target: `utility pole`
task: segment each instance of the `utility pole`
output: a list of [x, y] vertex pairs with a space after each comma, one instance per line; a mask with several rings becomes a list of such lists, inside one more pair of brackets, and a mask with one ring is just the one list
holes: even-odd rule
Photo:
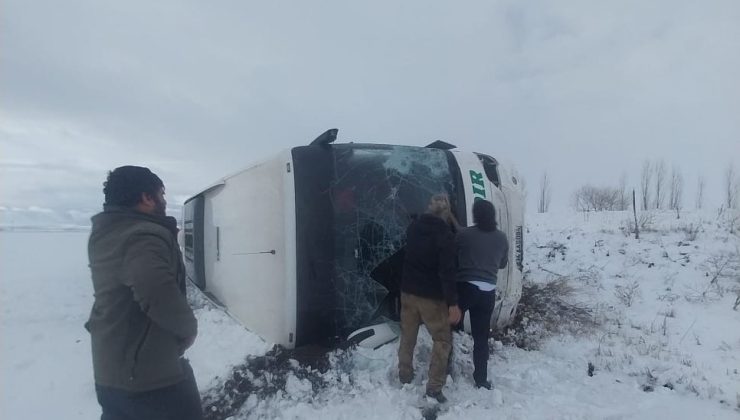
[[635, 222], [635, 238], [639, 240], [639, 229], [637, 217], [636, 212], [636, 196], [634, 188], [633, 190], [633, 210]]

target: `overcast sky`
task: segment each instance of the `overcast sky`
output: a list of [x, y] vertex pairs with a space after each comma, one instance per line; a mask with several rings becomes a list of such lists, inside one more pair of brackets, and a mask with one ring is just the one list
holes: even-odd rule
[[149, 166], [165, 180], [172, 205], [218, 178], [285, 148], [303, 145], [328, 128], [340, 128], [340, 141], [425, 145], [437, 138], [514, 163], [528, 184], [530, 197], [535, 195], [540, 176], [546, 170], [553, 182], [553, 207], [566, 207], [574, 190], [584, 183], [616, 184], [625, 171], [630, 185], [637, 186], [643, 159], [659, 159], [681, 168], [687, 181], [685, 207], [692, 208], [697, 175], [706, 176], [709, 204], [719, 206], [722, 173], [732, 161], [740, 171], [740, 1], [715, 1], [439, 1], [197, 1], [181, 0], [106, 2], [98, 0], [35, 1], [7, 0], [0, 3], [0, 207], [92, 212], [101, 208], [105, 171], [127, 163]]

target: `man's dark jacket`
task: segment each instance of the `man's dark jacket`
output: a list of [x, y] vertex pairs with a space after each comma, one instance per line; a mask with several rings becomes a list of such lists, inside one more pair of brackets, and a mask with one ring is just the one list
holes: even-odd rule
[[92, 229], [88, 246], [88, 252], [95, 297], [89, 320], [85, 325], [91, 335], [94, 375], [97, 384], [135, 392], [152, 390], [175, 384], [186, 378], [180, 358], [184, 351], [184, 340], [197, 334], [197, 322], [185, 296], [185, 272], [176, 237], [177, 230], [175, 218], [147, 214], [123, 208], [107, 206], [105, 210], [92, 218]]
[[401, 291], [421, 297], [445, 301], [450, 306], [457, 304], [457, 295], [455, 281], [455, 261], [454, 234], [450, 226], [442, 219], [430, 214], [423, 214], [407, 228], [407, 240], [401, 286]]

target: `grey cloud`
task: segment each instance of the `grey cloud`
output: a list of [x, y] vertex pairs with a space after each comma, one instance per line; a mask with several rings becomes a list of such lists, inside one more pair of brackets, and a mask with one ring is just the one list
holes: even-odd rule
[[[516, 162], [533, 191], [543, 169], [550, 172], [561, 205], [585, 178], [599, 183], [616, 182], [623, 171], [636, 183], [643, 158], [661, 157], [695, 173], [714, 178], [713, 169], [739, 154], [740, 121], [734, 114], [740, 107], [740, 55], [740, 6], [735, 2], [595, 2], [580, 0], [565, 3], [504, 1], [457, 4], [446, 2], [215, 2], [179, 1], [107, 3], [87, 0], [33, 2], [6, 0], [0, 19], [0, 81], [2, 110], [0, 124], [0, 170], [12, 175], [0, 198], [2, 204], [97, 207], [105, 171], [126, 162], [151, 165], [165, 179], [170, 197], [184, 197], [223, 175], [284, 148], [304, 144], [327, 128], [339, 126], [342, 140], [423, 144], [441, 137], [468, 149], [485, 151]], [[21, 126], [21, 133], [7, 129], [7, 124]]]

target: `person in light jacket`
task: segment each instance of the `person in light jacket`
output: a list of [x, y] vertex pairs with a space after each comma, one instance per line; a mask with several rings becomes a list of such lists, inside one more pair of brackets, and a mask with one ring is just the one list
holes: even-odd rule
[[497, 272], [507, 266], [509, 247], [506, 235], [497, 228], [493, 203], [483, 200], [476, 200], [473, 207], [473, 216], [474, 226], [461, 228], [456, 235], [458, 304], [463, 315], [468, 311], [470, 318], [471, 330], [474, 341], [473, 359], [474, 363], [474, 380], [477, 387], [491, 389], [491, 383], [488, 379], [487, 368], [489, 354], [488, 345], [491, 317], [493, 312], [496, 292]]

